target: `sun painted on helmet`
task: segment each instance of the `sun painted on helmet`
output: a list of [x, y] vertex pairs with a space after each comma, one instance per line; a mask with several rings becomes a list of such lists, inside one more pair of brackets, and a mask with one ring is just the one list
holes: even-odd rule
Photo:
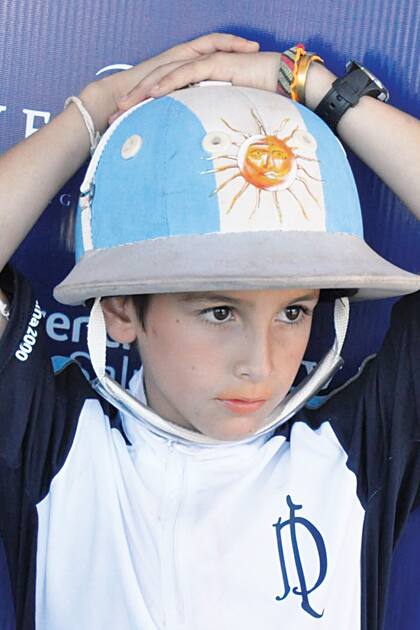
[[279, 128], [271, 133], [268, 132], [256, 110], [250, 109], [251, 115], [258, 128], [258, 134], [250, 134], [235, 128], [223, 118], [222, 123], [232, 132], [245, 138], [242, 142], [231, 141], [231, 146], [237, 147], [237, 154], [219, 154], [205, 159], [229, 161], [203, 173], [218, 173], [230, 170], [236, 171], [233, 175], [220, 184], [212, 194], [216, 194], [231, 182], [239, 178], [243, 179], [243, 184], [239, 191], [234, 195], [226, 212], [230, 213], [238, 200], [252, 185], [256, 190], [255, 205], [249, 219], [253, 216], [260, 206], [261, 193], [270, 193], [280, 221], [282, 223], [282, 211], [279, 195], [280, 191], [287, 191], [295, 200], [305, 219], [309, 219], [302, 200], [302, 195], [298, 186], [302, 186], [320, 208], [320, 202], [311, 189], [311, 181], [321, 182], [321, 180], [308, 170], [310, 163], [319, 163], [315, 156], [317, 144], [313, 136], [296, 124], [290, 129], [291, 120], [287, 118], [282, 121]]
[[291, 150], [284, 141], [272, 135], [265, 136], [253, 136], [243, 143], [238, 155], [238, 165], [243, 178], [252, 185], [263, 190], [284, 188], [291, 179], [296, 173], [296, 158]]

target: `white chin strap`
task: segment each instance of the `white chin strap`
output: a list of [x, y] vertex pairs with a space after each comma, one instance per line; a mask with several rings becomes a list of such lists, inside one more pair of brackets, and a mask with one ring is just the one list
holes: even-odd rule
[[[183, 441], [209, 445], [221, 444], [227, 441], [215, 439], [200, 433], [192, 431], [177, 425], [161, 417], [150, 408], [139, 401], [135, 397], [107, 375], [106, 370], [106, 331], [105, 322], [100, 302], [100, 298], [96, 298], [90, 316], [88, 331], [88, 347], [93, 368], [97, 377], [90, 385], [104, 398], [123, 413], [131, 416], [148, 426], [150, 430], [166, 437]], [[348, 298], [340, 298], [335, 301], [334, 311], [335, 341], [331, 348], [314, 369], [273, 411], [267, 418], [263, 427], [249, 437], [238, 440], [235, 442], [245, 442], [272, 431], [296, 414], [320, 389], [324, 387], [342, 365], [341, 352], [347, 329], [349, 317], [349, 303]]]

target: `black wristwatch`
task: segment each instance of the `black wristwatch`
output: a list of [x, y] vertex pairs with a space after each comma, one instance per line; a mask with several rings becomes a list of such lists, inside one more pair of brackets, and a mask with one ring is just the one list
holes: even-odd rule
[[389, 93], [387, 89], [377, 77], [364, 67], [361, 63], [351, 60], [346, 65], [346, 74], [342, 77], [335, 80], [331, 88], [318, 105], [314, 112], [319, 116], [335, 131], [337, 125], [342, 116], [350, 107], [354, 107], [359, 101], [361, 97], [367, 95], [384, 102], [388, 101], [389, 97]]

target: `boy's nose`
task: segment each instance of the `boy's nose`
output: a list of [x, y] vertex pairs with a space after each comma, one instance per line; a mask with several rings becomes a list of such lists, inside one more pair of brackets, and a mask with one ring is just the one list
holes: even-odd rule
[[247, 378], [254, 382], [261, 382], [268, 378], [272, 373], [273, 369], [273, 352], [272, 343], [270, 339], [270, 334], [266, 331], [259, 332], [244, 338], [239, 358], [236, 363], [235, 368], [235, 375], [241, 378]]

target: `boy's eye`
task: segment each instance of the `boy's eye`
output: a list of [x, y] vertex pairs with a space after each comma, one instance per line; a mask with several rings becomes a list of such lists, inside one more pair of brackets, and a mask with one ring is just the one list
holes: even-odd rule
[[221, 321], [223, 321], [229, 317], [231, 310], [227, 307], [218, 307], [213, 309], [213, 314], [216, 320]]
[[207, 321], [212, 323], [229, 321], [231, 317], [232, 313], [232, 308], [225, 306], [219, 306], [211, 308], [203, 310], [202, 314]]
[[283, 310], [279, 316], [279, 320], [283, 322], [291, 324], [292, 323], [298, 323], [302, 318], [303, 313], [308, 314], [310, 313], [307, 310], [301, 306], [297, 305], [294, 305], [287, 307]]
[[301, 308], [297, 306], [290, 306], [285, 309], [286, 316], [289, 321], [296, 321], [299, 317], [301, 312]]

